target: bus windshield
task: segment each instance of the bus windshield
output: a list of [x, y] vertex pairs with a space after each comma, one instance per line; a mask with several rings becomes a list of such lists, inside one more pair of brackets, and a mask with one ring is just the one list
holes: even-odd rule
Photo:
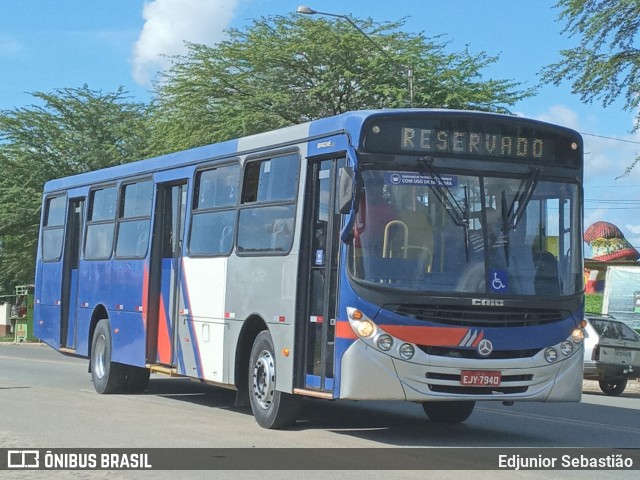
[[425, 171], [365, 170], [361, 172], [363, 188], [358, 197], [358, 211], [349, 253], [349, 272], [356, 281], [386, 288], [415, 291], [434, 291], [470, 294], [561, 296], [579, 293], [581, 286], [581, 261], [579, 191], [578, 185], [543, 179], [535, 168], [524, 174], [482, 173], [439, 171], [429, 168]]

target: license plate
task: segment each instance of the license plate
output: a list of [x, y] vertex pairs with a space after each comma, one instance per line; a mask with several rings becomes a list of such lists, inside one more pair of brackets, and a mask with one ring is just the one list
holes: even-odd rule
[[466, 386], [499, 386], [501, 382], [501, 371], [462, 371], [460, 383]]
[[633, 357], [633, 352], [630, 350], [619, 349], [615, 349], [615, 357], [618, 358], [625, 360], [632, 361], [634, 356]]

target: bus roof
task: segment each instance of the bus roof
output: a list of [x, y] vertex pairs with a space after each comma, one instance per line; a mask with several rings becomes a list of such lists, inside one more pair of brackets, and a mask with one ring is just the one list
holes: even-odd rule
[[[219, 160], [236, 156], [249, 154], [267, 149], [273, 150], [303, 141], [343, 133], [349, 137], [349, 141], [356, 147], [360, 139], [362, 127], [366, 120], [376, 116], [391, 116], [412, 114], [433, 115], [455, 117], [481, 117], [487, 120], [513, 122], [549, 128], [571, 135], [578, 135], [577, 132], [559, 126], [533, 120], [508, 115], [466, 110], [430, 109], [383, 109], [379, 110], [362, 110], [349, 112], [292, 126], [218, 143], [176, 152], [150, 158], [48, 181], [44, 187], [44, 194], [90, 184], [105, 183], [132, 176], [140, 176], [159, 171], [193, 165], [207, 161]], [[336, 151], [344, 149], [338, 145]]]

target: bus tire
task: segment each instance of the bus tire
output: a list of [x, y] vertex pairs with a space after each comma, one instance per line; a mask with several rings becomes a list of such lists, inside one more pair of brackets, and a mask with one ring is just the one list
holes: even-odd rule
[[250, 402], [253, 414], [257, 422], [261, 427], [269, 429], [282, 429], [294, 423], [297, 418], [299, 410], [299, 399], [290, 394], [282, 392], [276, 390], [276, 362], [273, 341], [268, 331], [262, 331], [257, 336], [253, 344], [250, 356], [248, 382]]
[[129, 366], [126, 378], [126, 391], [130, 393], [140, 393], [144, 392], [148, 385], [150, 377], [150, 370], [143, 367]]
[[627, 378], [619, 378], [621, 379], [600, 380], [599, 383], [600, 388], [606, 395], [611, 396], [618, 396], [622, 394], [626, 388], [627, 384]]
[[469, 418], [475, 406], [475, 401], [431, 401], [427, 402], [423, 402], [422, 405], [424, 411], [431, 422], [438, 423], [460, 423]]
[[119, 393], [123, 391], [125, 387], [127, 369], [125, 365], [119, 364], [111, 361], [111, 355], [112, 345], [109, 321], [106, 319], [102, 319], [97, 323], [92, 340], [91, 358], [90, 363], [92, 380], [95, 390], [101, 394]]

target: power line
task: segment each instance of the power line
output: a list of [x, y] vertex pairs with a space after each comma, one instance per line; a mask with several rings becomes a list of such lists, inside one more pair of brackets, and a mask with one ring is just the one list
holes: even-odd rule
[[640, 141], [631, 140], [623, 139], [601, 135], [582, 132], [578, 132], [582, 135], [590, 136], [604, 139], [617, 141], [627, 143], [636, 144], [640, 145]]
[[608, 185], [610, 186], [602, 185], [588, 185], [590, 186], [585, 186], [585, 189], [602, 188], [614, 189], [627, 188], [633, 188], [637, 189], [640, 188], [640, 185], [625, 185], [621, 186], [617, 185]]

